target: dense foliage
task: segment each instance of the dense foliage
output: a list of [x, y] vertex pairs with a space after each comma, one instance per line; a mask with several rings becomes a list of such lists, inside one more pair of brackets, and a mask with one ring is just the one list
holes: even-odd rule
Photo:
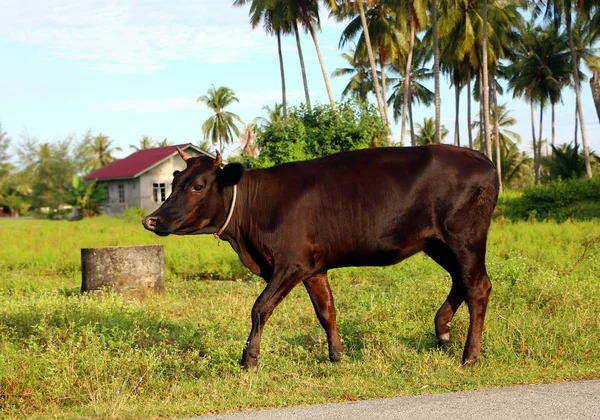
[[290, 109], [287, 120], [277, 119], [258, 128], [256, 142], [260, 149], [260, 156], [255, 159], [246, 158], [241, 161], [249, 166], [264, 167], [291, 161], [296, 161], [320, 157], [338, 152], [366, 148], [381, 141], [385, 141], [385, 132], [381, 121], [374, 106], [353, 101], [339, 103], [335, 111], [329, 105], [318, 105], [309, 110], [303, 106]]
[[517, 194], [506, 200], [501, 207], [505, 216], [514, 219], [534, 219], [541, 220], [548, 219], [563, 221], [569, 218], [580, 219], [600, 218], [600, 178], [595, 178], [591, 180], [583, 179], [575, 179], [553, 182], [547, 185], [534, 186], [525, 189], [522, 194]]

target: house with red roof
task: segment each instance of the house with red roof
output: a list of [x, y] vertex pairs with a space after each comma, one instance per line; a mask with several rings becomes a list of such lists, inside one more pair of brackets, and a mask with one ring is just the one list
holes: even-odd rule
[[185, 169], [185, 163], [177, 153], [177, 147], [194, 156], [206, 155], [214, 158], [214, 156], [191, 144], [184, 144], [176, 146], [169, 146], [150, 149], [139, 150], [124, 158], [115, 161], [83, 177], [87, 183], [94, 180], [106, 186], [109, 200], [104, 209], [104, 214], [115, 215], [120, 214], [128, 207], [141, 207], [149, 211], [153, 211], [161, 205], [171, 193], [171, 184], [174, 171]]

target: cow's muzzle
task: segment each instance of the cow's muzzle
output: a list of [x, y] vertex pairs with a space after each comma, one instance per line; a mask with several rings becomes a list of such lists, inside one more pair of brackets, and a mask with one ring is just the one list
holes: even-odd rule
[[145, 229], [151, 231], [160, 236], [166, 236], [170, 234], [162, 222], [160, 217], [154, 216], [148, 216], [143, 219], [142, 223]]

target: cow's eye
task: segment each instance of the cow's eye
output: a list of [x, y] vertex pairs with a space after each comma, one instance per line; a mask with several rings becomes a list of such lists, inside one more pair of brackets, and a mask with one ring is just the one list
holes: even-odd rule
[[201, 191], [202, 189], [203, 191], [204, 186], [202, 185], [197, 184], [193, 186], [193, 190], [197, 192]]

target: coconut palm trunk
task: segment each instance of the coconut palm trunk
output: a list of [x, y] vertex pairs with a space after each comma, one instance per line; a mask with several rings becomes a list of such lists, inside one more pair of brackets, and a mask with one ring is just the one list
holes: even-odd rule
[[293, 23], [294, 32], [296, 40], [297, 47], [302, 76], [306, 102], [307, 108], [310, 113], [311, 107], [310, 97], [307, 78], [305, 65], [303, 55], [299, 33], [298, 25], [296, 20]]
[[592, 95], [596, 110], [599, 123], [600, 121], [600, 76], [599, 71], [595, 70], [590, 80], [590, 84]]
[[384, 106], [384, 110], [385, 120], [389, 121], [388, 117], [387, 96], [387, 87], [385, 67], [386, 67], [385, 54], [380, 48], [379, 57], [379, 61], [381, 69], [382, 90], [382, 94]]
[[551, 105], [551, 142], [552, 146], [555, 146], [555, 105], [554, 101]]
[[535, 168], [537, 164], [537, 147], [536, 143], [535, 124], [534, 107], [534, 103], [533, 98], [530, 98], [530, 112], [532, 132], [533, 155], [534, 161], [534, 170], [535, 184], [539, 183], [538, 182], [537, 171]]
[[411, 146], [416, 146], [416, 140], [415, 136], [414, 123], [412, 109], [412, 102], [410, 99], [407, 105], [408, 107], [409, 119], [411, 134]]
[[435, 101], [435, 138], [436, 143], [441, 143], [441, 111], [440, 88], [439, 51], [439, 46], [437, 22], [437, 0], [431, 0], [431, 17], [432, 31], [433, 45], [434, 67], [434, 79]]
[[[404, 99], [402, 112], [401, 131], [401, 137], [400, 144], [403, 146], [405, 143], [405, 126], [407, 114], [407, 107], [409, 102], [411, 81], [410, 77], [412, 69], [412, 61], [416, 32], [415, 28], [414, 17], [412, 17], [410, 27], [410, 42], [406, 65], [405, 77], [404, 84]], [[411, 145], [414, 145], [414, 136], [411, 130]]]
[[332, 91], [330, 82], [328, 74], [323, 57], [321, 51], [319, 43], [314, 26], [315, 25], [310, 25], [308, 28], [314, 43], [317, 55], [323, 76], [328, 96], [332, 109], [336, 109], [335, 100]]
[[486, 144], [486, 152], [488, 157], [492, 158], [492, 150], [490, 138], [490, 131], [489, 108], [490, 103], [489, 98], [489, 79], [488, 75], [489, 71], [488, 67], [487, 40], [487, 0], [483, 0], [483, 37], [482, 42], [483, 90], [483, 108], [484, 116], [483, 120], [484, 124], [484, 133]]
[[[365, 39], [365, 44], [367, 51], [370, 66], [375, 90], [375, 92], [380, 113], [385, 128], [389, 133], [389, 127], [387, 119], [378, 78], [374, 56], [365, 13], [363, 0], [357, 0], [356, 4], [358, 7]], [[390, 145], [390, 138], [388, 134], [388, 145]]]
[[499, 183], [499, 189], [501, 193], [503, 189], [502, 176], [502, 167], [500, 147], [499, 117], [499, 114], [497, 98], [497, 87], [494, 79], [493, 87], [493, 91], [494, 113], [495, 116], [494, 121], [494, 137], [495, 141], [496, 161], [496, 166], [498, 175]]
[[541, 161], [542, 153], [541, 155], [542, 148], [542, 144], [543, 138], [542, 140], [543, 124], [543, 114], [544, 108], [543, 101], [540, 105], [539, 128], [539, 135], [537, 145], [537, 162], [535, 162], [536, 179], [536, 183], [539, 183], [541, 174]]
[[460, 146], [459, 114], [460, 96], [460, 77], [459, 72], [456, 68], [453, 73], [454, 78], [455, 96], [455, 124], [454, 141], [454, 145], [461, 147]]
[[574, 43], [571, 23], [571, 8], [568, 7], [565, 14], [566, 20], [566, 28], [568, 36], [573, 70], [574, 87], [576, 95], [576, 101], [579, 120], [581, 128], [582, 145], [584, 154], [586, 173], [587, 177], [591, 179], [593, 175], [592, 174], [586, 128], [581, 101], [580, 82], [577, 55]]
[[286, 90], [285, 75], [281, 44], [281, 32], [277, 31], [276, 35], [278, 47], [278, 52], [280, 68], [281, 79], [282, 91], [282, 104], [283, 108], [282, 109], [284, 122], [287, 120], [287, 111]]
[[471, 91], [471, 69], [469, 68], [467, 72], [467, 86], [468, 90], [467, 99], [467, 114], [468, 140], [469, 148], [473, 149], [473, 140], [471, 126], [472, 128], [471, 106], [472, 102]]
[[578, 148], [579, 147], [578, 142], [578, 104], [576, 103], [575, 111], [575, 115], [574, 131], [574, 142], [575, 148]]

